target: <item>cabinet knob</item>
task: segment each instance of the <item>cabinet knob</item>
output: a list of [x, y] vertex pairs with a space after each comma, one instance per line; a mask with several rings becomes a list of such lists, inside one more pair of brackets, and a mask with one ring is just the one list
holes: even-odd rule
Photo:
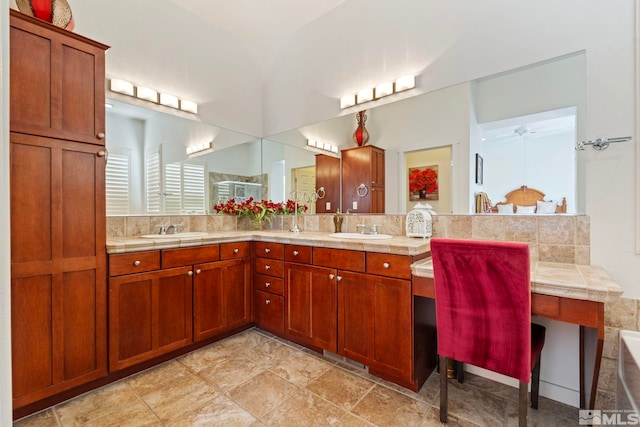
[[336, 278], [336, 279], [338, 282], [342, 280], [342, 276], [338, 275]]
[[270, 304], [271, 300], [270, 299], [266, 299], [268, 300], [265, 300], [265, 304], [267, 305]]
[[237, 248], [236, 248], [232, 251], [236, 254], [239, 253], [239, 249]]
[[266, 265], [265, 268], [266, 270], [270, 270], [271, 266], [270, 265]]
[[101, 132], [97, 134], [97, 138], [100, 139], [104, 139], [105, 137], [105, 133]]
[[330, 281], [331, 279], [332, 281], [335, 277], [335, 275], [333, 274], [329, 274]]
[[201, 269], [196, 269], [196, 274], [201, 274]]
[[108, 151], [106, 150], [100, 150], [96, 155], [99, 157], [107, 157], [108, 153]]
[[271, 284], [270, 282], [265, 282], [265, 287], [268, 288], [272, 285]]
[[293, 253], [294, 256], [296, 256], [300, 253], [296, 250], [294, 250]]
[[265, 253], [270, 253], [270, 248], [265, 248], [264, 252], [265, 250]]
[[188, 271], [187, 275], [190, 276], [194, 275], [193, 274], [193, 271]]
[[141, 265], [141, 261], [139, 260], [135, 260], [133, 264], [135, 267], [136, 265], [136, 267]]
[[383, 268], [388, 269], [390, 266], [390, 264], [386, 262], [384, 263], [383, 264]]

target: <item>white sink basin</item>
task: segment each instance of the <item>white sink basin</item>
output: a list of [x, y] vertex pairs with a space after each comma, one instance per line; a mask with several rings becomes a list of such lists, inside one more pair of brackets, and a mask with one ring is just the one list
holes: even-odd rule
[[164, 234], [153, 234], [141, 235], [140, 238], [153, 239], [173, 239], [188, 238], [203, 237], [209, 234], [206, 232], [184, 232], [175, 234], [174, 233]]
[[351, 233], [333, 233], [328, 235], [331, 237], [341, 239], [353, 239], [370, 240], [389, 239], [393, 236], [386, 234], [373, 234]]

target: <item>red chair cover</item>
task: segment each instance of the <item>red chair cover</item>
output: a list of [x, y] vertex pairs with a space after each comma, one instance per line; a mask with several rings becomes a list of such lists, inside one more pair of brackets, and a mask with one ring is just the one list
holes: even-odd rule
[[529, 248], [526, 243], [432, 238], [431, 243], [435, 286], [436, 316], [438, 335], [438, 355], [488, 369], [528, 383], [532, 367], [532, 357], [537, 361], [542, 345], [535, 344], [536, 354], [532, 355], [531, 333], [531, 308]]

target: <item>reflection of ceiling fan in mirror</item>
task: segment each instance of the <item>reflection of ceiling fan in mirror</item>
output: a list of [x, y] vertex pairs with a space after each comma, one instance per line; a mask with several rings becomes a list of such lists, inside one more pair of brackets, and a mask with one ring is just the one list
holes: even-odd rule
[[515, 124], [507, 125], [484, 131], [484, 141], [492, 141], [513, 138], [537, 138], [574, 130], [575, 128], [575, 116], [567, 116], [558, 118], [537, 121], [520, 124]]

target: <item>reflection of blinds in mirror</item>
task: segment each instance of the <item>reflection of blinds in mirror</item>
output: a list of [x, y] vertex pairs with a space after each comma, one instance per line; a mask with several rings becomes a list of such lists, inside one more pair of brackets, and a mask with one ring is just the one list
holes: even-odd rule
[[205, 201], [204, 166], [200, 164], [195, 164], [185, 163], [183, 166], [183, 208], [185, 213], [192, 213], [205, 214]]
[[129, 150], [125, 149], [119, 150], [113, 147], [111, 147], [107, 159], [105, 175], [106, 199], [106, 211], [107, 215], [117, 215], [128, 214], [130, 210], [129, 191], [129, 173], [130, 155]]
[[165, 165], [164, 182], [164, 214], [181, 214], [181, 167], [180, 163], [171, 163]]
[[158, 151], [147, 155], [146, 164], [146, 184], [147, 206], [147, 213], [160, 213], [161, 190], [160, 183], [160, 156]]

